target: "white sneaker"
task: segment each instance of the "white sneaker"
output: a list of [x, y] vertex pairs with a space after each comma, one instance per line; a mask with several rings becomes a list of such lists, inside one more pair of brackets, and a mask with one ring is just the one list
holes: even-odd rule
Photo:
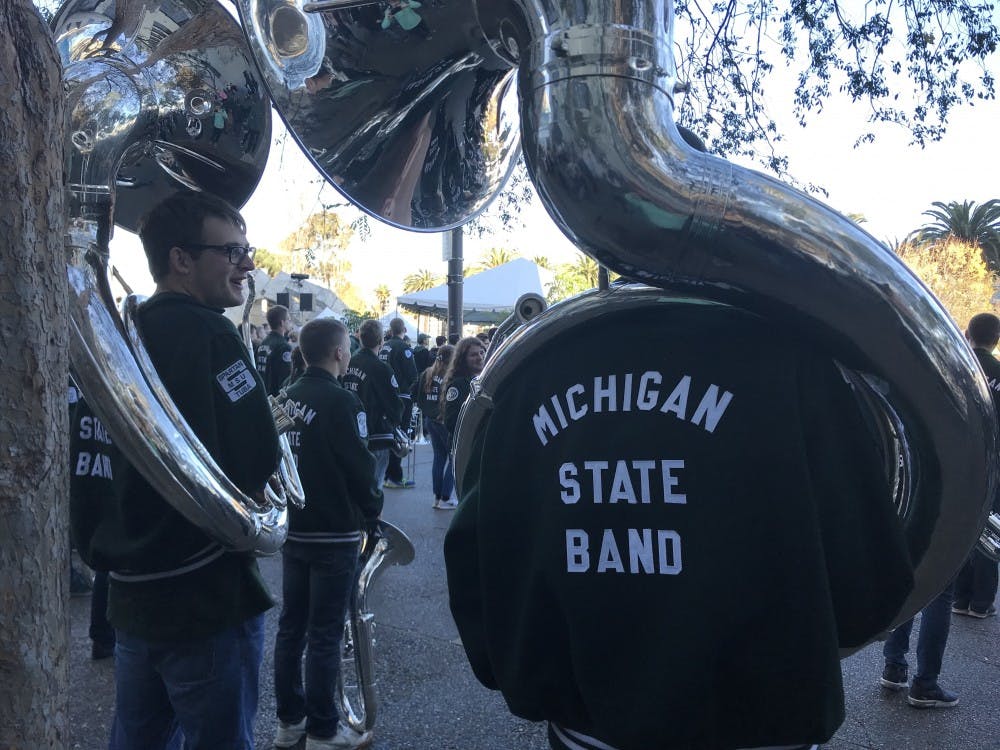
[[441, 504], [442, 502], [440, 499], [436, 498], [433, 505], [433, 509], [440, 509], [442, 508]]
[[455, 510], [458, 506], [458, 500], [453, 498], [446, 501], [441, 501], [439, 508], [445, 510]]
[[274, 740], [274, 746], [277, 748], [290, 748], [296, 745], [306, 733], [306, 719], [305, 718], [294, 724], [288, 724], [279, 721]]
[[323, 739], [307, 736], [305, 750], [353, 750], [367, 747], [371, 743], [373, 736], [371, 730], [361, 734], [341, 722], [337, 726], [337, 733], [331, 738]]

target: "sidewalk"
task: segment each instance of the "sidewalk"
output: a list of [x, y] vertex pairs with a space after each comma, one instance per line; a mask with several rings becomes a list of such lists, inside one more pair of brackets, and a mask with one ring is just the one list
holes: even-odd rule
[[[418, 556], [409, 567], [387, 569], [368, 596], [376, 618], [376, 672], [380, 701], [374, 750], [547, 750], [543, 727], [511, 717], [500, 695], [482, 688], [470, 672], [449, 613], [441, 545], [452, 513], [434, 510], [430, 485], [431, 448], [419, 445], [415, 462], [416, 487], [408, 490], [387, 490], [384, 517], [404, 530], [413, 542]], [[959, 707], [943, 710], [918, 710], [907, 706], [904, 693], [888, 693], [876, 685], [882, 666], [879, 643], [869, 647], [843, 662], [847, 719], [826, 750], [1000, 750], [1000, 620], [954, 617], [941, 682], [961, 696]], [[88, 636], [89, 598], [78, 598], [71, 601], [71, 707], [72, 747], [87, 750], [106, 748], [113, 704], [112, 661], [91, 662]], [[268, 613], [266, 643], [256, 735], [258, 750], [270, 750], [275, 720], [271, 658], [278, 608]], [[280, 593], [280, 566], [277, 558], [261, 560], [261, 568], [273, 592]]]

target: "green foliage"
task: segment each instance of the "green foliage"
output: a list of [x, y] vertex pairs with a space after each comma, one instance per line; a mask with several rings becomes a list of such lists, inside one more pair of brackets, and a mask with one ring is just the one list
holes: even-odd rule
[[944, 306], [960, 328], [964, 328], [974, 314], [994, 309], [991, 301], [1000, 280], [995, 272], [991, 271], [983, 259], [979, 247], [973, 244], [948, 237], [939, 241], [918, 246], [911, 243], [904, 243], [896, 249], [896, 253], [931, 290]]
[[403, 283], [403, 290], [404, 294], [409, 294], [429, 289], [444, 283], [445, 278], [427, 269], [420, 269], [404, 277]]
[[387, 285], [383, 284], [375, 288], [374, 292], [377, 303], [378, 317], [384, 316], [388, 308], [391, 297], [391, 292]]
[[1000, 200], [994, 199], [977, 206], [971, 201], [933, 202], [933, 208], [922, 213], [933, 220], [912, 233], [909, 240], [916, 245], [934, 245], [953, 239], [979, 248], [985, 261], [994, 273], [1000, 271]]
[[492, 269], [521, 257], [517, 251], [506, 247], [491, 247], [483, 256], [478, 263], [472, 264], [464, 268], [464, 277], [472, 276], [485, 270]]
[[258, 248], [254, 257], [254, 263], [256, 267], [265, 271], [269, 276], [274, 277], [283, 270], [282, 261], [278, 255], [265, 248]]
[[[573, 262], [562, 264], [557, 267], [554, 280], [547, 291], [548, 302], [553, 303], [587, 290], [597, 287], [598, 283], [599, 265], [595, 260], [583, 254], [578, 252]], [[617, 277], [613, 273], [612, 278]]]
[[468, 222], [464, 228], [466, 232], [479, 238], [493, 235], [499, 232], [506, 232], [525, 225], [520, 213], [524, 207], [530, 204], [535, 194], [534, 187], [529, 177], [522, 155], [516, 163], [510, 177], [501, 192], [489, 205], [485, 211]]
[[310, 215], [300, 227], [286, 237], [281, 243], [282, 270], [308, 273], [317, 280], [327, 285], [351, 307], [361, 299], [348, 278], [352, 266], [347, 256], [347, 251], [354, 232], [352, 226], [343, 221], [337, 213], [324, 208], [320, 211]]
[[[794, 106], [799, 123], [805, 125], [810, 113], [821, 112], [830, 95], [842, 93], [870, 108], [870, 123], [896, 123], [908, 129], [917, 145], [940, 139], [954, 107], [995, 96], [994, 79], [985, 64], [1000, 42], [992, 4], [975, 0], [882, 0], [848, 4], [832, 0], [736, 0], [706, 4], [688, 0], [677, 0], [675, 46], [679, 79], [689, 87], [679, 106], [680, 121], [705, 138], [711, 150], [722, 155], [740, 154], [754, 157], [780, 175], [786, 171], [787, 159], [776, 150], [780, 134], [765, 106], [768, 94], [765, 88], [776, 69], [789, 69], [797, 78]], [[860, 134], [859, 141], [874, 140], [874, 128]]]

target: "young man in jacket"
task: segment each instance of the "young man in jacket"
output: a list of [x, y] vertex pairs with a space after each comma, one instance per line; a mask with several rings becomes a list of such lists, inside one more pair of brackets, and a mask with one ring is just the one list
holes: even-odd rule
[[[379, 351], [378, 357], [392, 368], [396, 381], [403, 408], [400, 425], [405, 432], [409, 430], [413, 408], [411, 391], [418, 374], [414, 359], [414, 353], [410, 346], [404, 339], [406, 329], [404, 321], [399, 318], [392, 318], [389, 325], [389, 337]], [[386, 487], [398, 489], [414, 487], [415, 482], [404, 477], [401, 458], [390, 453], [385, 482]]]
[[381, 490], [389, 462], [394, 430], [402, 424], [403, 404], [400, 398], [398, 383], [391, 367], [379, 359], [378, 352], [382, 345], [382, 325], [376, 320], [364, 320], [359, 329], [361, 348], [350, 360], [347, 371], [342, 379], [345, 388], [357, 395], [364, 407], [367, 417], [369, 433], [369, 448], [375, 457], [375, 478]]
[[[81, 555], [95, 569], [110, 571], [108, 617], [116, 631], [116, 703], [110, 750], [161, 750], [182, 745], [189, 750], [252, 750], [263, 642], [263, 613], [273, 605], [252, 554], [230, 552], [179, 513], [133, 466], [121, 460], [114, 470], [114, 493], [93, 517], [70, 513]], [[138, 310], [138, 320], [151, 361], [177, 407], [215, 461], [242, 492], [258, 496], [279, 462], [278, 439], [262, 382], [233, 324], [222, 314], [223, 308], [242, 305], [244, 281], [253, 268], [253, 249], [247, 243], [243, 218], [227, 204], [206, 194], [181, 193], [166, 200], [142, 220], [140, 234], [157, 290]]]
[[[340, 665], [340, 651], [346, 613], [355, 579], [362, 529], [374, 530], [382, 505], [382, 496], [374, 477], [374, 458], [367, 448], [366, 415], [359, 399], [337, 381], [346, 371], [351, 357], [347, 330], [339, 321], [318, 318], [302, 327], [298, 344], [307, 366], [303, 376], [287, 389], [286, 409], [296, 420], [296, 427], [288, 433], [307, 500], [304, 509], [290, 507], [288, 539], [283, 549], [283, 605], [274, 651], [278, 727], [274, 746], [281, 748], [293, 747], [305, 734], [307, 750], [329, 750], [363, 747], [371, 741], [371, 732], [360, 734], [339, 721], [334, 693]], [[306, 649], [304, 690], [302, 675], [302, 652]]]
[[291, 330], [291, 322], [288, 310], [284, 306], [276, 305], [268, 309], [267, 318], [270, 331], [258, 347], [256, 354], [257, 368], [264, 382], [268, 395], [277, 395], [292, 370], [292, 347], [287, 338]]

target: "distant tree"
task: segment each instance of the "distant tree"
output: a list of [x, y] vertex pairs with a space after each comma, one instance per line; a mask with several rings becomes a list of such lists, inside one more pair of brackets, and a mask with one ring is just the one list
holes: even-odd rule
[[599, 264], [590, 257], [578, 252], [575, 261], [557, 266], [554, 280], [550, 285], [547, 295], [549, 302], [555, 302], [596, 287], [598, 283]]
[[847, 212], [846, 217], [855, 223], [859, 225], [867, 223], [867, 217], [863, 213], [857, 212]]
[[[705, 138], [711, 151], [723, 155], [743, 154], [757, 159], [781, 175], [788, 164], [776, 147], [781, 135], [766, 106], [773, 71], [785, 68], [795, 76], [794, 113], [803, 126], [810, 114], [822, 112], [829, 97], [844, 94], [868, 108], [870, 124], [895, 123], [908, 129], [917, 145], [940, 139], [954, 107], [994, 96], [994, 78], [988, 64], [1000, 41], [993, 3], [976, 0], [901, 0], [897, 2], [847, 3], [830, 0], [785, 3], [774, 0], [731, 0], [715, 4], [677, 0], [675, 42], [678, 78], [688, 89], [679, 99], [679, 120]], [[874, 127], [869, 127], [857, 140], [874, 140]]]
[[420, 269], [404, 277], [403, 283], [403, 292], [409, 294], [429, 289], [444, 283], [444, 278], [427, 269]]
[[379, 317], [384, 316], [388, 308], [391, 297], [391, 291], [384, 283], [375, 288], [374, 293], [376, 298]]
[[1000, 200], [992, 199], [977, 206], [971, 201], [933, 202], [934, 208], [924, 211], [923, 215], [930, 217], [932, 221], [915, 231], [909, 238], [914, 244], [923, 245], [932, 244], [936, 245], [951, 238], [978, 247], [982, 253], [985, 261], [995, 273], [1000, 271]]
[[947, 238], [941, 241], [921, 246], [905, 242], [897, 248], [896, 253], [932, 291], [948, 311], [957, 325], [963, 329], [971, 317], [977, 313], [993, 309], [992, 299], [1000, 279], [984, 262], [980, 248], [975, 245], [952, 238]]
[[509, 248], [501, 247], [491, 247], [479, 261], [466, 267], [465, 272], [465, 276], [471, 276], [486, 270], [497, 267], [504, 264], [521, 257], [518, 252]]
[[310, 215], [301, 226], [283, 240], [280, 245], [282, 256], [282, 270], [307, 273], [330, 288], [343, 300], [359, 300], [360, 296], [348, 277], [353, 266], [346, 254], [355, 230], [335, 212], [324, 209]]
[[283, 264], [281, 258], [276, 254], [265, 248], [258, 248], [254, 260], [256, 267], [265, 271], [269, 276], [274, 277], [283, 270]]
[[532, 257], [532, 261], [538, 266], [547, 270], [554, 270], [554, 266], [552, 262], [548, 256], [540, 255]]

